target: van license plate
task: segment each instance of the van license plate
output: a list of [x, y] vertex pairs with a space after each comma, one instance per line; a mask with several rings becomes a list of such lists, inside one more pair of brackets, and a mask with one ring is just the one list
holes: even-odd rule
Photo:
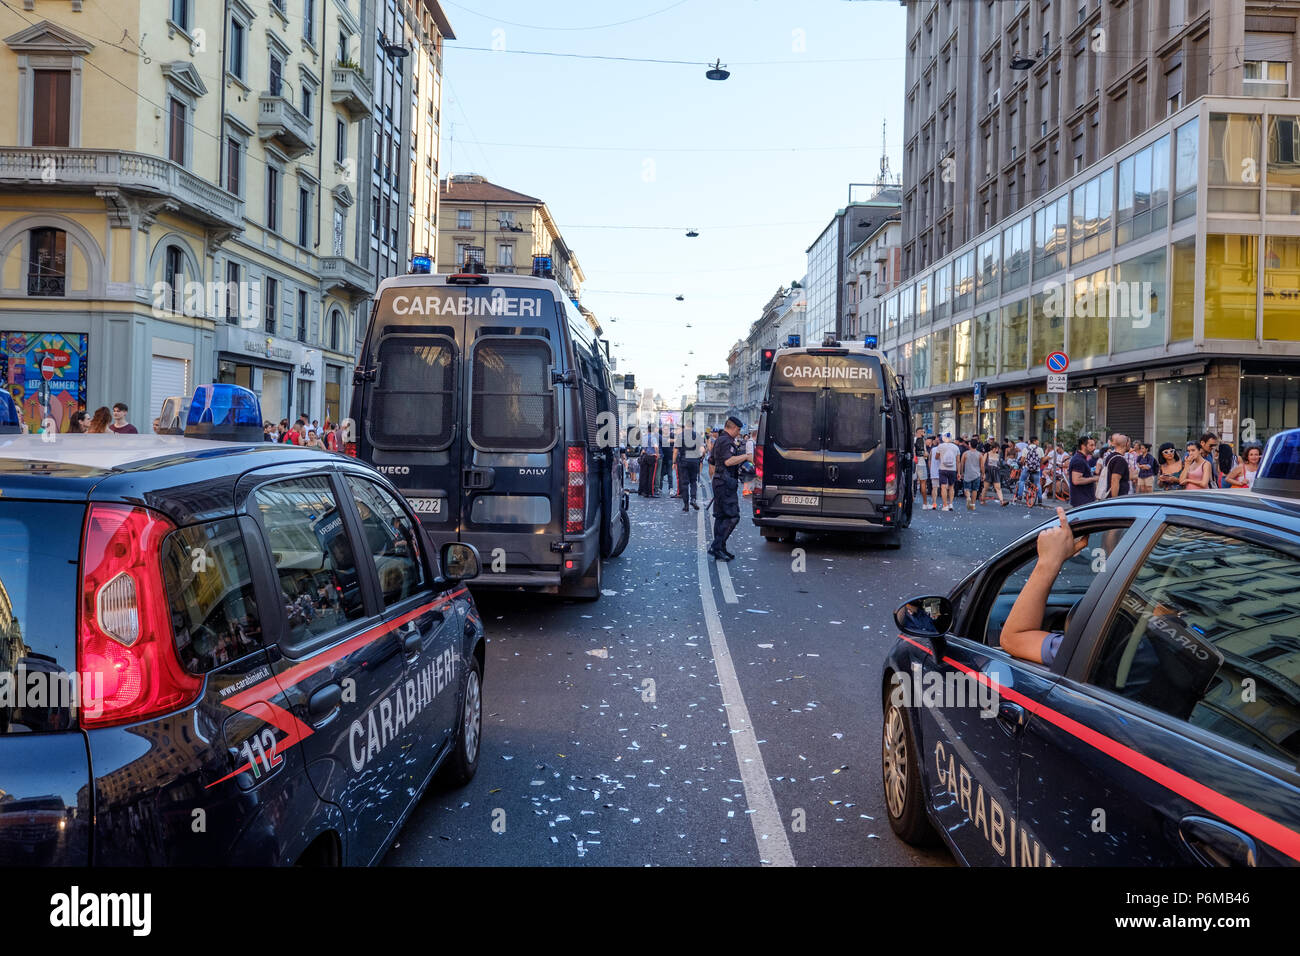
[[791, 505], [810, 506], [815, 507], [819, 505], [819, 496], [801, 495], [790, 495], [782, 495], [781, 500], [783, 505]]
[[416, 513], [429, 514], [441, 514], [442, 510], [442, 499], [438, 498], [407, 498], [408, 502]]

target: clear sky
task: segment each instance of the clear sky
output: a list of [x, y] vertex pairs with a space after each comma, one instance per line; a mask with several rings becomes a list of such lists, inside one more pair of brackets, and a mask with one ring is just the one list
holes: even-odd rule
[[[700, 373], [726, 372], [726, 351], [747, 332], [773, 291], [804, 275], [807, 249], [847, 198], [849, 183], [875, 181], [880, 163], [882, 121], [888, 121], [888, 154], [895, 174], [901, 168], [905, 10], [896, 0], [568, 0], [546, 3], [517, 0], [440, 0], [458, 38], [446, 44], [442, 114], [442, 173], [471, 173], [544, 200], [587, 275], [582, 300], [603, 323], [622, 371], [676, 401]], [[680, 61], [685, 65], [529, 55], [513, 50]], [[718, 58], [733, 74], [724, 83], [706, 80], [704, 66]]]

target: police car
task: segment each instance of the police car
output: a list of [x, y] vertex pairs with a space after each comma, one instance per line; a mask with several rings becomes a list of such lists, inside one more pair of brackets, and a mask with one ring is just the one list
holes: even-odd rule
[[1036, 531], [1011, 544], [964, 580], [947, 596], [918, 597], [897, 610], [899, 641], [886, 658], [880, 691], [883, 704], [882, 773], [888, 816], [896, 835], [913, 844], [941, 839], [965, 864], [1027, 866], [1074, 865], [1294, 865], [1300, 861], [1300, 452], [1300, 429], [1271, 439], [1252, 491], [1206, 491], [1125, 497], [1081, 507], [1066, 516], [1081, 549], [1061, 567], [1043, 608], [1042, 630], [1064, 634], [1050, 667], [1012, 657], [1000, 645], [999, 637], [1036, 561]]
[[16, 435], [16, 411], [0, 394], [0, 484], [0, 863], [12, 865], [367, 864], [379, 859], [437, 770], [459, 783], [474, 775], [479, 755], [484, 632], [464, 582], [478, 572], [474, 547], [451, 542], [436, 556], [410, 507], [383, 476], [345, 456], [263, 441], [256, 396], [234, 386], [202, 386], [191, 399], [182, 435]]

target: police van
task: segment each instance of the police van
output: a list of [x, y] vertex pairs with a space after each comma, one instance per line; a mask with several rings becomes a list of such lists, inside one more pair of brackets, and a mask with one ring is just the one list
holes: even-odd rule
[[534, 275], [492, 274], [470, 270], [446, 276], [421, 272], [386, 279], [379, 286], [354, 382], [351, 437], [344, 450], [373, 465], [403, 492], [437, 545], [456, 540], [476, 545], [484, 557], [483, 586], [519, 588], [590, 600], [600, 597], [603, 561], [617, 557], [629, 541], [628, 498], [617, 456], [620, 433], [617, 402], [610, 379], [608, 350], [597, 323], [580, 312], [555, 281], [544, 258], [535, 262]]
[[772, 351], [771, 372], [760, 415], [755, 453], [756, 485], [753, 494], [753, 521], [767, 541], [793, 541], [798, 531], [887, 532], [886, 546], [899, 547], [899, 531], [910, 523], [912, 462], [908, 442], [909, 406], [902, 383], [878, 350], [828, 339], [821, 347], [788, 347]]

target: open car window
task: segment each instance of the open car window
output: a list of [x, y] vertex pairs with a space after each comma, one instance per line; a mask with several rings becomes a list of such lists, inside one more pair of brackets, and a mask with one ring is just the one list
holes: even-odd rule
[[[1106, 570], [1110, 554], [1114, 554], [1131, 527], [1131, 519], [1091, 522], [1076, 529], [1077, 536], [1088, 535], [1088, 545], [1064, 564], [1050, 590], [1041, 625], [1042, 630], [1064, 632], [1069, 615]], [[1010, 611], [1037, 563], [1036, 538], [1031, 538], [1005, 561], [985, 582], [981, 602], [972, 615], [966, 635], [991, 647], [1001, 647], [1000, 637]]]

